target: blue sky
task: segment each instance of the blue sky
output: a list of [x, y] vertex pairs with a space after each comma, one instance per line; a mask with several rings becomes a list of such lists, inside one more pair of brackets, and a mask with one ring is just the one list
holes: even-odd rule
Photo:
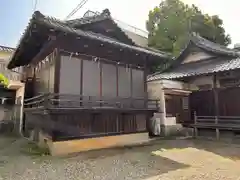
[[[137, 27], [145, 30], [145, 22], [147, 18], [149, 10], [153, 8], [159, 4], [162, 0], [123, 0], [119, 1], [111, 0], [89, 0], [82, 9], [79, 10], [72, 18], [80, 17], [89, 9], [96, 11], [101, 11], [106, 8], [109, 8], [111, 12], [113, 17], [120, 20]], [[1, 24], [0, 33], [0, 45], [15, 47], [30, 19], [33, 11], [35, 0], [0, 0], [0, 20]], [[240, 44], [240, 26], [236, 21], [237, 16], [239, 13], [240, 1], [238, 0], [182, 0], [189, 4], [195, 4], [206, 13], [219, 15], [224, 21], [224, 26], [227, 32], [232, 36], [233, 44], [239, 42]], [[63, 20], [80, 1], [81, 0], [38, 0], [37, 6], [37, 10], [41, 11], [44, 14], [55, 17]]]

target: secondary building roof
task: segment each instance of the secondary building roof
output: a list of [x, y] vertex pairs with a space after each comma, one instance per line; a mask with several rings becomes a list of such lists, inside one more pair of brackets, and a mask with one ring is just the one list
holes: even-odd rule
[[2, 46], [0, 46], [0, 51], [9, 52], [11, 53], [14, 52], [15, 49], [10, 47]]
[[[158, 72], [153, 74], [148, 77], [148, 81], [163, 79], [178, 79], [186, 77], [201, 75], [232, 70], [240, 68], [240, 52], [235, 49], [231, 49], [221, 45], [212, 42], [204, 38], [199, 36], [200, 35], [193, 34], [186, 48], [182, 52], [179, 57], [174, 60], [172, 64], [169, 68], [162, 72]], [[204, 59], [200, 59], [194, 62], [186, 63], [182, 63], [185, 59], [191, 52], [193, 46], [198, 48], [204, 52], [211, 55], [211, 56]]]
[[234, 56], [235, 57], [240, 55], [240, 54], [237, 50], [228, 48], [227, 47], [210, 41], [202, 37], [195, 33], [194, 32], [191, 36], [191, 38], [189, 44], [192, 43], [196, 45], [198, 47], [208, 52], [211, 52], [220, 55]]
[[238, 69], [240, 68], [240, 58], [236, 58], [228, 60], [223, 60], [220, 58], [216, 59], [212, 59], [204, 61], [201, 61], [194, 63], [185, 64], [178, 67], [171, 71], [162, 73], [160, 74], [156, 74], [149, 76], [148, 80], [150, 81], [154, 80], [163, 79], [176, 79], [193, 76], [208, 74], [219, 72], [227, 71], [231, 70]]

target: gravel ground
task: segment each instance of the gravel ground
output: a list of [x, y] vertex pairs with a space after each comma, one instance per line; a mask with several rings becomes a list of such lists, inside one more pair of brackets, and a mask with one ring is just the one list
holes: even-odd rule
[[158, 180], [158, 179], [165, 180], [215, 180], [223, 179], [226, 180], [236, 180], [240, 179], [240, 173], [239, 169], [240, 163], [240, 146], [229, 144], [219, 143], [211, 141], [195, 140], [158, 140], [150, 145], [138, 147], [112, 149], [88, 152], [79, 154], [71, 157], [60, 158], [45, 156], [34, 155], [26, 150], [28, 146], [26, 141], [22, 140], [16, 140], [13, 138], [0, 137], [0, 179], [15, 180], [71, 180], [75, 179], [84, 180], [89, 180], [93, 179], [100, 180]]

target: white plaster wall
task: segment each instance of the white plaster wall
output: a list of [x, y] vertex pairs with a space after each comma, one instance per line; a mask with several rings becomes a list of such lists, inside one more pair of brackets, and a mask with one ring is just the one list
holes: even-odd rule
[[150, 81], [152, 82], [148, 82], [147, 85], [148, 93], [148, 97], [151, 99], [159, 99], [160, 97], [161, 92], [162, 94], [162, 89], [163, 87], [160, 81]]
[[[10, 80], [8, 87], [8, 89], [11, 89], [16, 90], [15, 102], [18, 106], [15, 107], [18, 108], [13, 111], [15, 111], [15, 115], [19, 116], [19, 121], [15, 122], [17, 126], [15, 127], [19, 127], [18, 132], [21, 133], [22, 128], [23, 112], [24, 97], [25, 89], [25, 84], [20, 82], [21, 81], [12, 81]], [[18, 109], [19, 108], [21, 109]]]
[[155, 99], [159, 99], [161, 96], [162, 91], [163, 93], [163, 88], [173, 89], [186, 90], [187, 90], [189, 85], [185, 83], [179, 81], [165, 80], [158, 80], [156, 81], [151, 81], [147, 83], [148, 89], [148, 93], [149, 97]]
[[166, 120], [165, 125], [168, 126], [172, 126], [176, 125], [176, 117], [166, 117]]
[[148, 97], [152, 99], [158, 99], [159, 101], [159, 112], [154, 114], [154, 116], [152, 120], [152, 125], [153, 131], [155, 135], [160, 135], [161, 131], [161, 124], [163, 124], [166, 120], [165, 100], [165, 94], [164, 96], [163, 86], [161, 82], [159, 81], [151, 81], [150, 83], [149, 81], [147, 85], [148, 89]]
[[23, 82], [19, 89], [16, 90], [16, 102], [18, 97], [19, 98], [20, 98], [21, 105], [20, 110], [20, 118], [19, 127], [19, 131], [21, 134], [22, 128], [23, 114], [23, 109], [24, 99], [25, 85]]
[[160, 100], [159, 105], [160, 108], [158, 113], [155, 113], [154, 117], [153, 118], [153, 126], [155, 135], [164, 135], [164, 136], [173, 134], [179, 130], [177, 129], [181, 129], [181, 125], [176, 124], [176, 117], [166, 117], [165, 100], [165, 94], [163, 88], [178, 89], [186, 90], [185, 89], [186, 84], [182, 83], [182, 82], [166, 80], [157, 80], [159, 81], [154, 81], [148, 82], [148, 94], [149, 98], [156, 98]]
[[160, 82], [163, 86], [163, 88], [167, 88], [172, 89], [170, 88], [175, 89], [185, 89], [186, 85], [185, 83], [179, 81], [167, 80], [160, 80]]
[[212, 88], [213, 86], [213, 76], [200, 76], [202, 77], [197, 77], [197, 78], [189, 82], [190, 89], [195, 90], [193, 89], [198, 89], [198, 86], [203, 85], [207, 85], [207, 84], [211, 85]]

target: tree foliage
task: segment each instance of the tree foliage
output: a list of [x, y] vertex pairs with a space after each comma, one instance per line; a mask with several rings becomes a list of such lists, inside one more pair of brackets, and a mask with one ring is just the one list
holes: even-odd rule
[[0, 73], [0, 84], [1, 84], [6, 87], [8, 86], [9, 82], [9, 81], [4, 75]]
[[162, 51], [173, 53], [173, 55], [177, 56], [181, 50], [185, 46], [188, 41], [190, 33], [195, 32], [201, 36], [211, 41], [218, 43], [222, 45], [227, 45], [231, 43], [230, 35], [225, 35], [225, 31], [223, 27], [223, 22], [217, 15], [211, 16], [207, 14], [202, 13], [195, 5], [189, 6], [185, 4], [179, 0], [166, 0], [162, 2], [161, 1], [160, 5], [149, 12], [149, 18], [146, 23], [147, 29], [149, 33], [148, 42], [150, 47], [153, 47]]

